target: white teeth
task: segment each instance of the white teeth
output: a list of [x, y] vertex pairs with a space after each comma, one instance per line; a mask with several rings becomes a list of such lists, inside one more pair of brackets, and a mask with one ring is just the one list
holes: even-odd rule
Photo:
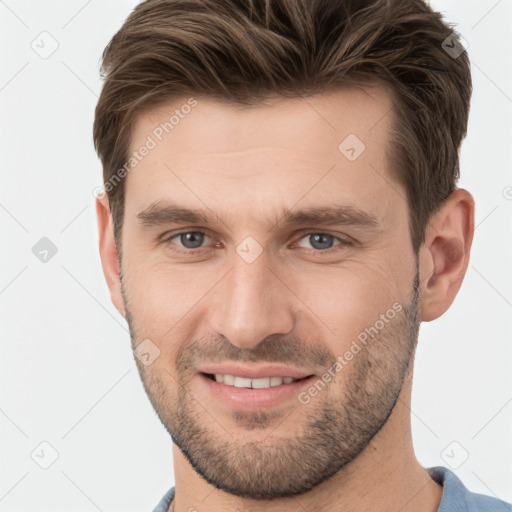
[[270, 379], [271, 378], [267, 377], [266, 378], [262, 378], [252, 379], [252, 388], [260, 389], [262, 388], [266, 388], [270, 387]]
[[263, 389], [271, 387], [279, 386], [283, 384], [289, 384], [299, 379], [297, 379], [290, 377], [268, 377], [251, 379], [227, 374], [214, 374], [215, 381], [223, 384], [240, 388], [246, 388]]
[[230, 375], [224, 375], [223, 378], [223, 383], [229, 385], [234, 386], [235, 378], [234, 376]]
[[249, 388], [251, 387], [252, 379], [248, 378], [244, 378], [242, 377], [236, 376], [234, 382], [234, 386], [237, 387], [242, 388], [240, 387]]
[[283, 383], [283, 379], [280, 377], [271, 377], [270, 380], [270, 386], [278, 386], [282, 384]]

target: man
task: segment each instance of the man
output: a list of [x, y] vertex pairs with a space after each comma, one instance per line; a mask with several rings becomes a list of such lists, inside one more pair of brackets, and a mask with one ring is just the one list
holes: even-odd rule
[[94, 141], [103, 165], [106, 195], [97, 200], [101, 260], [113, 303], [128, 322], [137, 365], [147, 394], [173, 441], [175, 484], [154, 511], [307, 510], [430, 512], [512, 510], [505, 502], [469, 492], [452, 472], [443, 467], [423, 468], [415, 457], [411, 438], [410, 409], [413, 363], [420, 322], [438, 319], [452, 304], [467, 270], [474, 227], [474, 199], [468, 191], [455, 187], [459, 173], [458, 150], [466, 131], [471, 90], [470, 63], [459, 41], [439, 15], [421, 0], [272, 0], [146, 0], [135, 9], [105, 50], [103, 64], [105, 82], [96, 110]]

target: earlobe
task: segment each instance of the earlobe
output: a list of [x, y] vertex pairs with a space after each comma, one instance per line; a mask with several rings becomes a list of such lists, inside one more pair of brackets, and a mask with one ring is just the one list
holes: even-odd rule
[[428, 226], [426, 233], [425, 242], [420, 250], [421, 254], [421, 291], [422, 295], [421, 308], [421, 321], [431, 321], [442, 315], [450, 306], [458, 293], [468, 267], [474, 229], [474, 200], [471, 194], [463, 189], [456, 189], [445, 202], [439, 212], [435, 214]]
[[107, 195], [96, 199], [96, 208], [99, 236], [99, 249], [102, 267], [105, 279], [110, 292], [112, 302], [121, 315], [125, 318], [125, 312], [124, 303], [121, 290], [119, 259], [114, 236], [113, 224]]

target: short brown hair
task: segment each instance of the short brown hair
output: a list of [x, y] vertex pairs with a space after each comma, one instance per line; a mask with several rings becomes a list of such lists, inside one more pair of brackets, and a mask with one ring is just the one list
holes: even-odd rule
[[[297, 97], [347, 85], [369, 84], [379, 80], [392, 91], [394, 111], [387, 164], [390, 172], [406, 189], [410, 215], [409, 224], [413, 248], [416, 253], [425, 239], [425, 230], [431, 216], [454, 190], [459, 176], [459, 147], [466, 133], [472, 87], [469, 59], [452, 27], [443, 21], [442, 16], [421, 0], [146, 0], [137, 6], [103, 52], [102, 73], [105, 80], [96, 109], [93, 132], [94, 144], [102, 162], [104, 183], [108, 183], [127, 161], [131, 134], [138, 115], [169, 100], [192, 95], [203, 95], [244, 105], [254, 105], [269, 96]], [[107, 191], [117, 244], [120, 251], [125, 189], [124, 180]], [[462, 50], [454, 53], [449, 48]]]

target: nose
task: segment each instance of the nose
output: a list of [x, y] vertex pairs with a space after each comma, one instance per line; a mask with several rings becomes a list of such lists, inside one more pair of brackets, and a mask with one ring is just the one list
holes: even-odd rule
[[234, 345], [240, 348], [251, 349], [255, 347], [264, 339], [270, 335], [277, 334], [286, 334], [292, 331], [294, 324], [294, 315], [292, 307], [293, 295], [286, 286], [269, 267], [268, 261], [263, 252], [257, 260], [250, 263], [246, 262], [235, 253], [232, 268], [225, 277], [215, 288], [211, 298], [213, 303], [210, 308], [210, 317], [211, 327], [216, 334], [222, 334]]

